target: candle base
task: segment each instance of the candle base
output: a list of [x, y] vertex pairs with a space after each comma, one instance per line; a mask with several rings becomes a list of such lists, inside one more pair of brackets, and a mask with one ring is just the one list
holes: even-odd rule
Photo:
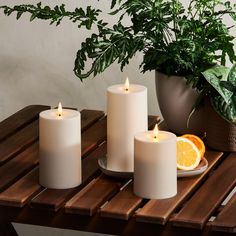
[[[71, 153], [67, 150], [68, 155], [66, 156], [58, 154], [59, 155], [54, 155], [46, 152], [41, 149], [40, 151], [39, 180], [39, 184], [47, 188], [56, 189], [67, 189], [76, 187], [80, 185], [82, 181], [81, 166], [80, 149], [80, 145], [78, 145], [71, 149]], [[73, 155], [74, 152], [78, 155]]]
[[134, 194], [139, 197], [147, 199], [159, 200], [164, 199], [168, 199], [176, 196], [177, 192], [176, 190], [176, 192], [161, 194], [156, 194], [150, 193], [152, 194], [148, 193], [150, 194], [146, 193], [141, 193], [134, 190]]
[[75, 183], [71, 185], [64, 185], [66, 186], [61, 185], [55, 186], [57, 185], [46, 183], [41, 182], [43, 181], [39, 181], [39, 183], [42, 187], [50, 189], [71, 189], [77, 187], [81, 184], [81, 181], [80, 181], [77, 183]]

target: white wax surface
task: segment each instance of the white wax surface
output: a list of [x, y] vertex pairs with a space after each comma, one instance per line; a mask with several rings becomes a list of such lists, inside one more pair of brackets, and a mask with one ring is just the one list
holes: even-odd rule
[[81, 135], [80, 114], [78, 111], [66, 109], [63, 109], [62, 116], [59, 117], [56, 109], [40, 112], [39, 139], [40, 161], [40, 184], [48, 188], [63, 189], [72, 188], [78, 186], [81, 182]]
[[172, 133], [163, 131], [159, 131], [156, 141], [154, 138], [153, 131], [149, 131], [147, 132], [143, 132], [135, 135], [134, 146], [134, 189], [135, 194], [144, 198], [153, 199], [162, 199], [172, 197], [176, 195], [177, 191], [177, 177], [176, 154], [176, 136]]
[[147, 88], [143, 86], [134, 84], [130, 84], [129, 90], [125, 91], [124, 85], [115, 85], [108, 88], [107, 93], [107, 163], [108, 169], [116, 171], [133, 171], [134, 159], [134, 144], [133, 140], [136, 133], [147, 130]]
[[171, 142], [169, 141], [176, 138], [176, 135], [170, 132], [164, 131], [158, 131], [158, 135], [156, 140], [154, 137], [154, 135], [153, 131], [147, 131], [145, 132], [141, 132], [135, 135], [135, 137], [138, 141], [142, 142], [155, 143], [160, 143]]
[[81, 115], [80, 114], [78, 111], [69, 109], [63, 109], [62, 116], [58, 116], [58, 110], [56, 109], [49, 109], [51, 110], [46, 110], [40, 113], [40, 117], [44, 118], [42, 119], [47, 119], [56, 121], [71, 119], [76, 118]]
[[147, 90], [148, 89], [144, 86], [136, 84], [130, 84], [130, 86], [127, 92], [125, 89], [125, 88], [124, 84], [116, 84], [118, 85], [113, 85], [108, 88], [108, 92], [122, 95], [129, 95], [129, 94], [142, 92]]

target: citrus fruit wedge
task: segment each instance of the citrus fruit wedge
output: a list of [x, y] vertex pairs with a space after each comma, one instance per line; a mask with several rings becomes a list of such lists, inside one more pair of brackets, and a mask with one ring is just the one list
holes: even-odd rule
[[201, 158], [203, 158], [205, 153], [206, 148], [205, 147], [204, 143], [198, 136], [191, 134], [187, 134], [180, 136], [188, 139], [194, 143], [200, 152], [201, 156]]
[[199, 164], [201, 160], [201, 154], [200, 152], [194, 143], [188, 139], [183, 137], [177, 137], [177, 168], [183, 170], [192, 170], [196, 168]]

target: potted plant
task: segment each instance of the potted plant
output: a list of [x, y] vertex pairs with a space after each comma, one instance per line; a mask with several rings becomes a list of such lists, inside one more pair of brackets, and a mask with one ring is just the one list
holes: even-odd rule
[[[223, 18], [226, 14], [236, 21], [236, 6], [227, 1], [221, 0], [191, 0], [189, 4], [185, 9], [180, 0], [111, 0], [111, 14], [120, 20], [112, 26], [99, 17], [100, 10], [89, 7], [85, 10], [78, 8], [71, 12], [66, 10], [64, 4], [53, 8], [41, 4], [33, 5], [20, 5], [12, 7], [1, 6], [7, 16], [16, 11], [18, 20], [24, 12], [32, 14], [30, 20], [38, 19], [49, 20], [51, 24], [59, 25], [64, 18], [68, 18], [80, 27], [84, 26], [89, 30], [96, 28], [94, 33], [83, 42], [75, 57], [74, 74], [82, 80], [88, 78], [92, 73], [94, 77], [115, 62], [119, 63], [122, 70], [129, 62], [136, 52], [143, 52], [143, 60], [139, 68], [144, 72], [152, 70], [156, 71], [157, 93], [159, 104], [164, 118], [171, 129], [177, 133], [194, 132], [202, 132], [202, 112], [196, 120], [200, 125], [194, 125], [193, 129], [187, 129], [187, 120], [193, 104], [197, 97], [203, 98], [208, 89], [208, 84], [201, 73], [217, 64], [224, 65], [227, 58], [233, 63], [236, 59], [233, 41], [235, 37], [231, 35], [230, 28], [223, 22]], [[130, 25], [124, 25], [123, 18], [128, 15], [131, 20]], [[193, 123], [196, 112], [191, 118], [189, 124]], [[92, 66], [86, 71], [86, 63]], [[196, 99], [199, 105], [201, 99]]]
[[207, 142], [210, 147], [223, 151], [227, 151], [236, 152], [236, 63], [231, 69], [223, 66], [216, 66], [205, 71], [203, 74], [206, 80], [209, 84], [208, 97], [206, 108], [206, 114], [208, 122], [206, 122], [206, 128]]

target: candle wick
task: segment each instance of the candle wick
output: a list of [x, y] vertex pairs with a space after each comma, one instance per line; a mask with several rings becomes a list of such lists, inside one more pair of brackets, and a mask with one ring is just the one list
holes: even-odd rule
[[125, 91], [129, 91], [129, 89], [127, 88], [125, 88]]
[[63, 116], [61, 115], [63, 114], [58, 114], [59, 117]]

